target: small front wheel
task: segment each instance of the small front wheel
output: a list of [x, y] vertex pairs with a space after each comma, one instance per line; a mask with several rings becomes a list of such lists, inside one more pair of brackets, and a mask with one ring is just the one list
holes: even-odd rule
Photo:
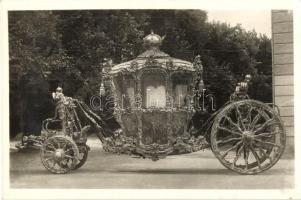
[[76, 144], [70, 137], [62, 135], [56, 135], [49, 138], [43, 143], [41, 148], [40, 155], [42, 163], [46, 169], [53, 173], [57, 174], [61, 174], [66, 173], [73, 169], [75, 169], [74, 168], [78, 162], [79, 151]]
[[78, 163], [74, 166], [73, 170], [77, 169], [83, 166], [85, 163], [87, 159], [88, 155], [89, 147], [86, 145], [80, 145], [79, 147], [78, 145], [79, 151]]

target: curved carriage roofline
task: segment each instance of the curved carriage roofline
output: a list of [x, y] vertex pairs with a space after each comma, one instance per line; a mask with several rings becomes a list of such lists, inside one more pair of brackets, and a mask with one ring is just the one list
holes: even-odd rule
[[[195, 71], [194, 67], [193, 69], [193, 64], [187, 61], [174, 58], [170, 57], [166, 58], [155, 58], [155, 60], [159, 63], [161, 68], [167, 69], [167, 63], [171, 61], [170, 60], [172, 61], [172, 66], [170, 69], [170, 70], [175, 71]], [[113, 66], [110, 72], [110, 74], [115, 74], [120, 72], [124, 70], [129, 70], [131, 68], [132, 64], [133, 63], [137, 62], [137, 70], [138, 70], [149, 67], [146, 64], [147, 59], [141, 59], [138, 58]]]
[[160, 51], [159, 48], [163, 39], [158, 35], [153, 33], [151, 33], [144, 38], [144, 43], [147, 50], [138, 56], [134, 59], [114, 66], [111, 69], [110, 74], [116, 74], [125, 70], [126, 71], [133, 71], [138, 70], [149, 67], [159, 67], [173, 71], [195, 71], [195, 70], [192, 63], [191, 62], [175, 58], [172, 57], [164, 52]]

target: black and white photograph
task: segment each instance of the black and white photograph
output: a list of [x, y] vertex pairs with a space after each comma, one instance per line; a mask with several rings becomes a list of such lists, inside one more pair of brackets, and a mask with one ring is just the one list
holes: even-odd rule
[[[205, 7], [184, 9], [131, 8], [107, 9], [93, 7], [89, 9], [7, 9], [6, 13], [7, 21], [8, 83], [7, 120], [8, 132], [1, 132], [7, 139], [6, 153], [8, 169], [6, 182], [11, 190], [28, 189], [52, 191], [58, 189], [68, 193], [69, 189], [104, 190], [117, 191], [111, 199], [124, 198], [117, 195], [118, 190], [151, 191], [161, 189], [172, 189], [177, 191], [202, 190], [242, 191], [247, 190], [292, 191], [296, 189], [296, 156], [294, 88], [295, 49], [294, 30], [295, 10], [291, 8], [241, 9], [209, 9]], [[76, 196], [51, 196], [50, 199], [75, 199]], [[188, 196], [192, 199], [205, 198], [207, 196]], [[294, 195], [288, 196], [284, 192], [282, 197], [295, 199]], [[232, 196], [242, 199], [250, 196]], [[22, 195], [18, 193], [18, 199], [23, 199]]]

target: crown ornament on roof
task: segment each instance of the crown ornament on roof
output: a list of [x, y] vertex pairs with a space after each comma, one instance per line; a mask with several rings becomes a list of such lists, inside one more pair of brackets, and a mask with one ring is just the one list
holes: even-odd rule
[[152, 30], [151, 33], [143, 38], [144, 44], [147, 48], [153, 48], [151, 47], [159, 48], [159, 46], [161, 46], [163, 39], [164, 41], [165, 36], [162, 37], [157, 34], [154, 34], [154, 33]]

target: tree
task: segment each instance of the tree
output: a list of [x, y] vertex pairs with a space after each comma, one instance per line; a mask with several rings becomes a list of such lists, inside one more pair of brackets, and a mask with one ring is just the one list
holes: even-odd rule
[[255, 98], [261, 101], [270, 103], [271, 101], [272, 103], [272, 55], [271, 44], [271, 40], [264, 35], [260, 35], [259, 38], [259, 50], [255, 56], [256, 60], [259, 61], [257, 66], [256, 67], [256, 71], [257, 69], [258, 73], [254, 75], [250, 89], [250, 93], [251, 97]]
[[35, 134], [39, 134], [40, 129], [41, 119], [48, 117], [52, 110], [51, 108], [50, 93], [47, 78], [48, 74], [53, 70], [70, 66], [69, 58], [62, 52], [57, 51], [57, 42], [59, 39], [59, 35], [56, 30], [56, 24], [57, 18], [49, 11], [28, 11], [26, 12], [17, 11], [9, 13], [9, 32], [10, 74], [10, 124], [11, 130], [16, 132], [20, 131], [29, 132]]
[[[208, 25], [209, 38], [202, 50], [202, 55], [204, 59], [205, 81], [209, 84], [216, 95], [218, 106], [222, 106], [228, 99], [230, 95], [234, 90], [236, 83], [243, 80], [246, 74], [251, 74], [253, 78], [252, 82], [251, 91], [258, 90], [262, 86], [258, 82], [258, 61], [264, 61], [266, 64], [271, 58], [266, 51], [269, 45], [269, 38], [262, 36], [259, 37], [255, 31], [246, 31], [239, 25], [234, 26], [224, 23], [215, 22]], [[258, 93], [251, 92], [251, 97], [265, 102], [271, 100], [271, 93], [265, 92], [266, 96], [264, 98]], [[271, 85], [270, 88], [266, 87], [260, 90], [262, 91], [271, 90]]]

